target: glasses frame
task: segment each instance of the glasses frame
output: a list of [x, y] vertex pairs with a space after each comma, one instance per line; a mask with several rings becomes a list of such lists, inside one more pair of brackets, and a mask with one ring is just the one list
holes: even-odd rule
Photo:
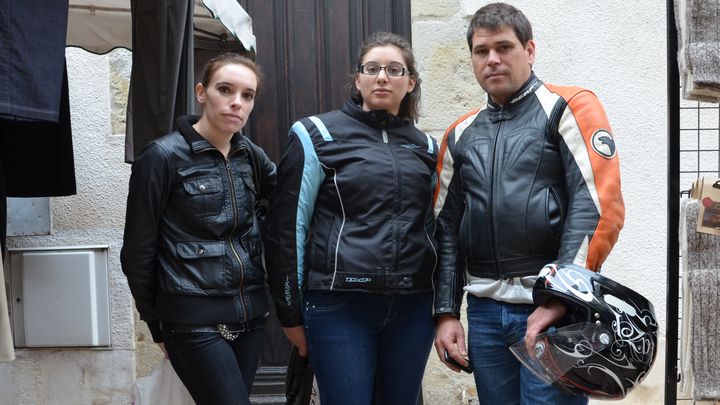
[[[365, 74], [371, 76], [377, 76], [381, 73], [379, 72], [384, 70], [387, 76], [392, 77], [401, 77], [409, 74], [408, 69], [403, 66], [393, 65], [386, 65], [384, 66], [374, 62], [369, 62], [367, 63], [358, 65], [358, 69], [359, 73]], [[378, 72], [373, 74], [374, 73], [369, 73], [365, 71], [366, 65], [376, 66], [379, 68]], [[388, 71], [388, 68], [400, 68], [400, 74], [393, 74]]]

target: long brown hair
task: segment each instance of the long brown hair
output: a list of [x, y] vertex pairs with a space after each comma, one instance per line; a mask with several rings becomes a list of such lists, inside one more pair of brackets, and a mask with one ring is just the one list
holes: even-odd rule
[[421, 83], [415, 64], [415, 60], [411, 46], [403, 37], [393, 33], [385, 32], [377, 32], [370, 35], [365, 41], [361, 47], [359, 53], [355, 72], [353, 76], [353, 80], [350, 85], [352, 99], [357, 103], [362, 105], [363, 101], [362, 96], [354, 84], [354, 79], [359, 73], [358, 69], [364, 58], [367, 53], [374, 48], [384, 46], [393, 46], [399, 49], [407, 66], [408, 73], [414, 78], [416, 82], [414, 89], [406, 95], [401, 102], [398, 116], [410, 119], [417, 122], [419, 118], [421, 91], [420, 85]]

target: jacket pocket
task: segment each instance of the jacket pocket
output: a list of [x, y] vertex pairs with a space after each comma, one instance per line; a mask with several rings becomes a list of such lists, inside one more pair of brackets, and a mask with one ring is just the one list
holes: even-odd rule
[[183, 187], [188, 196], [189, 209], [196, 215], [203, 216], [217, 215], [221, 212], [223, 207], [222, 180], [217, 176], [205, 176], [203, 177], [190, 178], [183, 180]]
[[187, 241], [176, 243], [177, 252], [180, 262], [177, 270], [179, 275], [183, 280], [182, 286], [190, 290], [199, 290], [205, 292], [214, 292], [216, 293], [227, 290], [230, 286], [231, 278], [230, 272], [225, 262], [226, 252], [225, 242], [221, 241]]
[[243, 187], [243, 191], [237, 191], [244, 194], [237, 197], [238, 204], [243, 204], [245, 206], [239, 205], [240, 208], [247, 210], [247, 215], [255, 221], [257, 221], [259, 231], [262, 231], [264, 225], [265, 215], [264, 211], [265, 207], [261, 207], [257, 205], [258, 197], [255, 185], [251, 174], [241, 175]]

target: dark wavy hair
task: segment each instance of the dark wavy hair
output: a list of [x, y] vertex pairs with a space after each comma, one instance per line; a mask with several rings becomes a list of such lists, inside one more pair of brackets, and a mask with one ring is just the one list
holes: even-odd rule
[[512, 28], [520, 42], [524, 47], [533, 37], [531, 24], [525, 15], [519, 10], [513, 6], [505, 3], [498, 2], [486, 5], [477, 10], [472, 18], [467, 30], [467, 43], [472, 53], [472, 40], [475, 30], [480, 29], [485, 29], [493, 32], [506, 27]]
[[394, 46], [400, 50], [404, 60], [410, 76], [414, 78], [416, 82], [414, 89], [410, 93], [406, 94], [401, 103], [398, 116], [409, 119], [417, 122], [419, 118], [421, 91], [420, 85], [421, 81], [418, 74], [412, 49], [408, 41], [401, 36], [393, 33], [385, 32], [375, 32], [368, 37], [361, 46], [358, 57], [355, 71], [349, 86], [351, 90], [351, 99], [362, 106], [363, 101], [362, 96], [354, 84], [355, 79], [359, 73], [358, 69], [366, 54], [371, 50], [377, 47], [384, 46]]
[[257, 83], [256, 94], [260, 93], [261, 86], [264, 79], [264, 76], [259, 66], [254, 61], [249, 58], [239, 54], [231, 52], [225, 52], [227, 53], [222, 53], [208, 60], [204, 68], [201, 82], [204, 87], [207, 88], [215, 72], [223, 66], [230, 64], [239, 64], [247, 67], [256, 75]]

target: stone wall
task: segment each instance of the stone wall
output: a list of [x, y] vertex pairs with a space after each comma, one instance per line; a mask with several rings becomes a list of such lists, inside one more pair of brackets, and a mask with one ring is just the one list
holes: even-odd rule
[[[640, 292], [653, 302], [663, 335], [665, 322], [666, 166], [666, 30], [664, 2], [630, 2], [615, 0], [603, 2], [509, 0], [527, 15], [533, 26], [537, 58], [534, 69], [540, 79], [553, 84], [582, 86], [593, 90], [603, 103], [612, 126], [620, 157], [626, 213], [625, 227], [615, 248], [603, 269], [604, 274]], [[466, 28], [475, 10], [490, 2], [478, 0], [413, 0], [411, 4], [413, 45], [422, 82], [423, 95], [420, 128], [438, 139], [453, 121], [469, 110], [484, 104], [484, 95], [473, 76], [466, 36]], [[462, 390], [474, 387], [471, 378], [445, 370], [432, 351], [424, 383], [424, 395], [428, 405], [460, 404]], [[621, 403], [653, 404], [662, 403], [665, 353], [661, 352], [647, 381]], [[658, 343], [664, 348], [664, 338]]]

